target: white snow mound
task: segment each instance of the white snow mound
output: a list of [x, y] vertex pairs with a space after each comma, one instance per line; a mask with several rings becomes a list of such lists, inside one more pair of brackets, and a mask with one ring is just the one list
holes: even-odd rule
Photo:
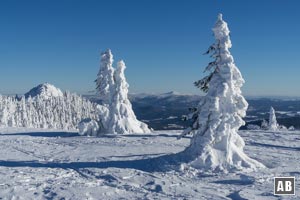
[[51, 84], [47, 83], [43, 83], [33, 88], [28, 92], [25, 95], [25, 96], [27, 99], [30, 95], [33, 98], [37, 96], [44, 97], [42, 98], [48, 99], [50, 97], [61, 97], [63, 96], [63, 92], [58, 88]]
[[89, 118], [85, 119], [83, 119], [78, 125], [79, 134], [82, 135], [93, 136], [97, 136], [99, 130], [99, 126], [97, 122], [96, 121]]

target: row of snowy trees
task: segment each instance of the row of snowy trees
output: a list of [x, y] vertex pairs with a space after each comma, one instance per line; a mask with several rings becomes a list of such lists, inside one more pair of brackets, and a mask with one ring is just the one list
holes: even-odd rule
[[95, 104], [75, 94], [72, 94], [66, 91], [63, 96], [59, 97], [49, 97], [45, 98], [39, 95], [33, 98], [30, 97], [26, 98], [24, 96], [19, 99], [14, 97], [6, 96], [0, 96], [0, 127], [24, 127], [41, 128], [64, 129], [76, 129], [78, 124], [82, 119], [87, 118], [98, 120], [100, 115], [99, 107]]

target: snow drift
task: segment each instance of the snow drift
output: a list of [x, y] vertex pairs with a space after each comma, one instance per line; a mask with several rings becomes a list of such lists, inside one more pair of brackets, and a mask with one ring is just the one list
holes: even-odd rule
[[100, 126], [99, 128], [98, 122], [89, 118], [87, 118], [83, 120], [78, 124], [79, 135], [96, 136], [97, 136]]

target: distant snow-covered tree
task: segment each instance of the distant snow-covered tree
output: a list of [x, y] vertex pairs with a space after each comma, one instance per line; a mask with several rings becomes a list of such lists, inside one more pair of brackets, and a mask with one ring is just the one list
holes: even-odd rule
[[278, 130], [279, 127], [277, 121], [274, 108], [272, 107], [270, 108], [269, 123], [269, 130], [274, 131]]
[[236, 66], [229, 50], [232, 46], [230, 41], [229, 30], [226, 23], [222, 18], [222, 14], [219, 14], [218, 19], [213, 29], [214, 34], [216, 41], [209, 49], [207, 53], [211, 55], [215, 59], [205, 69], [210, 72], [208, 76], [194, 84], [207, 93], [205, 97], [201, 99], [197, 108], [198, 116], [198, 129], [193, 134], [190, 144], [183, 153], [184, 157], [189, 159], [192, 167], [204, 170], [220, 171], [224, 171], [247, 168], [255, 169], [264, 167], [262, 164], [250, 158], [244, 153], [243, 149], [245, 145], [244, 141], [238, 134], [238, 129], [246, 123], [241, 118], [245, 116], [248, 105], [241, 92], [241, 87], [245, 83], [239, 70]]

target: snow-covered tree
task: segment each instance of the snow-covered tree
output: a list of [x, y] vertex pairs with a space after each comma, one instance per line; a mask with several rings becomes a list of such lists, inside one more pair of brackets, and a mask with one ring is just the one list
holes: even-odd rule
[[214, 59], [205, 69], [210, 72], [208, 76], [194, 84], [207, 93], [205, 97], [201, 99], [197, 109], [198, 115], [198, 129], [193, 134], [190, 144], [183, 153], [184, 157], [189, 159], [192, 167], [204, 170], [220, 171], [224, 171], [247, 168], [255, 169], [264, 167], [262, 164], [252, 159], [245, 154], [243, 150], [245, 145], [244, 141], [238, 134], [238, 129], [246, 123], [242, 119], [246, 114], [248, 104], [242, 95], [241, 90], [244, 80], [239, 70], [236, 66], [229, 50], [232, 46], [229, 34], [229, 30], [226, 23], [222, 18], [222, 14], [218, 14], [218, 19], [215, 25], [212, 29], [215, 37], [215, 42], [206, 53], [211, 55]]
[[150, 131], [146, 124], [137, 120], [137, 119], [132, 109], [132, 106], [128, 98], [128, 84], [125, 77], [124, 71], [126, 67], [124, 61], [119, 61], [117, 65], [117, 69], [113, 68], [113, 56], [110, 49], [101, 54], [101, 61], [100, 68], [96, 82], [96, 88], [102, 100], [102, 105], [98, 106], [98, 110], [102, 113], [99, 117], [98, 124], [100, 128], [98, 135], [108, 133], [118, 134], [133, 133], [146, 133], [150, 132]]
[[278, 130], [278, 124], [276, 118], [275, 111], [273, 107], [270, 108], [269, 123], [269, 130], [274, 131]]
[[98, 74], [97, 73], [96, 86], [97, 91], [99, 94], [100, 98], [103, 102], [105, 104], [110, 104], [110, 100], [112, 99], [112, 94], [114, 90], [114, 69], [112, 65], [113, 63], [113, 57], [112, 53], [110, 49], [107, 50], [101, 54], [100, 68]]
[[117, 63], [117, 68], [114, 74], [115, 85], [115, 89], [110, 107], [110, 117], [108, 133], [113, 133], [119, 134], [130, 133], [149, 133], [150, 131], [145, 123], [138, 121], [132, 109], [132, 106], [128, 98], [128, 89], [129, 85], [126, 80], [125, 76], [124, 71], [126, 67], [124, 61], [122, 60]]

